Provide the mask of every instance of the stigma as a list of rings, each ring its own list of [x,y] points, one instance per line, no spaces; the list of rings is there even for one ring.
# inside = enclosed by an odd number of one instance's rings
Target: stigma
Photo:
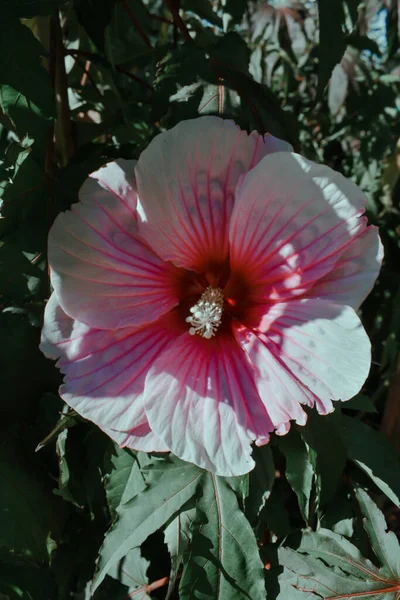
[[[197,334],[204,338],[209,339],[215,335],[221,323],[223,313],[224,297],[222,291],[218,288],[212,288],[210,285],[203,293],[198,301],[194,306],[190,308],[191,315],[185,319],[191,326],[188,332],[192,335]]]

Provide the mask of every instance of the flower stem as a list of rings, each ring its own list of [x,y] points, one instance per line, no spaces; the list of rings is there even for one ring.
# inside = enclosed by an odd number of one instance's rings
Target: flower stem
[[[165,0],[167,6],[172,15],[174,21],[181,32],[183,39],[188,42],[193,43],[193,40],[186,25],[181,17],[179,13],[179,9],[176,0]]]
[[[130,7],[127,1],[128,0],[121,0],[121,3],[125,11],[131,20],[141,38],[147,46],[147,47],[152,48],[152,45],[148,37],[144,31],[143,30],[139,22],[134,13]]]

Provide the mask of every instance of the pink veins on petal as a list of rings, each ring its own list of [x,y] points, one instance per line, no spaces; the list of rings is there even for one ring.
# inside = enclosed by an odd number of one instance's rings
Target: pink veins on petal
[[[268,443],[270,433],[287,434],[292,421],[305,426],[307,415],[303,408],[316,406],[321,415],[333,411],[333,400],[348,400],[360,390],[370,368],[370,344],[356,312],[375,282],[383,256],[377,228],[367,225],[364,214],[366,199],[357,186],[338,173],[293,153],[289,145],[269,135],[247,134],[231,122],[215,117],[204,117],[183,122],[154,139],[136,162],[120,160],[106,165],[90,176],[81,189],[79,202],[57,217],[49,235],[49,259],[54,290],[46,308],[41,347],[47,357],[57,360],[65,380],[59,391],[64,400],[84,417],[94,422],[121,446],[147,451],[173,451],[177,456],[220,475],[241,475],[254,467],[250,445]]]

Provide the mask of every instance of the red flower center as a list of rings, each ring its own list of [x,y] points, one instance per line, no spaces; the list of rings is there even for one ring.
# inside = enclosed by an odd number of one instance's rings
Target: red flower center
[[[196,334],[207,339],[231,330],[232,321],[243,323],[248,323],[251,312],[252,304],[248,279],[243,274],[230,272],[229,267],[224,266],[218,269],[213,264],[213,268],[201,274],[182,270],[180,274],[179,291],[180,300],[179,309],[181,320],[185,322],[192,336]]]

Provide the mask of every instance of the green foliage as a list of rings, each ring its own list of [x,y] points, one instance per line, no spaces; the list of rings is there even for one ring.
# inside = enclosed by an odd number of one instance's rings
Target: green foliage
[[[391,446],[380,432],[374,431],[363,423],[357,420],[346,417],[343,424],[342,434],[344,438],[349,458],[363,471],[368,475],[379,489],[390,498],[395,505],[400,506],[400,481],[398,475],[400,471],[400,461],[398,456],[394,454]]]
[[[292,430],[289,434],[280,440],[280,448],[284,455],[286,460],[286,477],[290,485],[297,496],[300,510],[306,523],[309,523],[310,511],[310,503],[314,477],[314,468],[309,455],[308,447],[302,439],[300,434],[296,430]]]
[[[2,12],[0,47],[0,79],[2,83],[0,93],[0,105],[4,116],[9,119],[11,126],[22,140],[27,134],[36,137],[42,137],[46,130],[43,120],[48,121],[54,117],[53,93],[51,83],[44,67],[41,63],[41,58],[48,53],[43,47],[27,26],[23,25],[18,18],[4,10]]]
[[[290,548],[280,548],[278,557],[285,570],[280,577],[281,591],[278,600],[309,598],[385,598],[385,600],[395,600],[398,596],[400,588],[400,548],[394,532],[386,532],[386,524],[383,516],[365,491],[357,490],[357,498],[365,518],[363,524],[380,565],[379,569],[368,559],[363,556],[356,546],[344,537],[325,529],[320,529],[316,532],[307,531],[303,534],[300,545],[296,551]]]
[[[397,600],[400,593],[400,552],[393,530],[399,534],[400,460],[394,449],[399,433],[399,410],[393,407],[393,386],[400,349],[399,282],[399,139],[399,16],[396,2],[345,0],[309,2],[275,2],[187,0],[1,0],[0,5],[0,495],[0,600],[127,600],[249,599],[378,598]],[[203,114],[221,115],[250,131],[269,132],[285,140],[311,159],[322,161],[355,180],[368,197],[368,218],[379,226],[386,257],[379,280],[359,312],[372,342],[373,368],[361,394],[324,417],[311,410],[306,427],[292,426],[290,433],[254,450],[256,466],[249,475],[237,478],[216,477],[171,455],[150,455],[116,447],[107,436],[65,406],[57,393],[61,374],[38,350],[43,311],[51,290],[47,260],[47,235],[53,219],[77,200],[78,191],[88,174],[115,157],[136,159],[160,130]]]
[[[189,465],[172,456],[168,461],[157,461],[149,466],[146,489],[127,503],[120,506],[118,512],[118,519],[107,534],[99,554],[94,589],[98,587],[111,568],[133,548],[141,545],[150,535],[167,523],[167,521],[177,514],[181,508],[195,496],[196,488],[202,477],[203,471],[197,467]]]
[[[195,513],[192,525],[192,538],[189,545],[180,584],[180,597],[185,600],[195,597],[203,600],[214,598],[222,600],[247,598],[256,600],[265,598],[265,590],[263,568],[254,534],[249,523],[238,505],[238,499],[232,486],[237,482],[204,472],[195,507]]]
[[[319,28],[320,39],[319,42],[319,58],[318,81],[318,92],[321,94],[331,76],[333,69],[337,63],[339,63],[346,49],[346,38],[344,28],[345,18],[344,5],[343,0],[333,0],[328,4],[322,0],[318,0]]]

